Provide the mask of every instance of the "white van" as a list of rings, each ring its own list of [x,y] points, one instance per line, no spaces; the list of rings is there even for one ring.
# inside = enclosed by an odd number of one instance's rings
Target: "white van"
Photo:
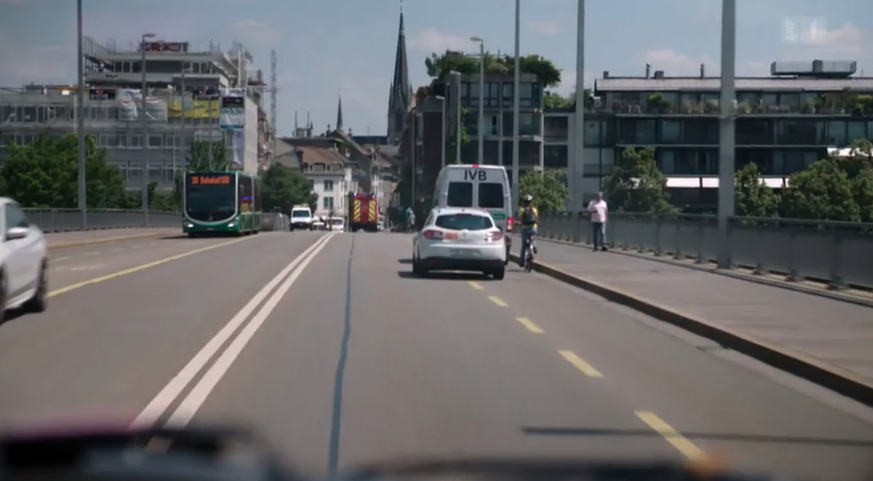
[[[511,191],[507,172],[503,166],[493,165],[470,165],[456,164],[444,167],[437,177],[435,194],[436,202],[435,207],[470,207],[483,209],[489,212],[498,228],[507,234],[504,238],[508,255],[511,249],[511,238],[513,210],[511,200]]]
[[[292,207],[290,222],[290,230],[293,231],[296,229],[313,230],[313,223],[314,221],[310,207],[307,205],[297,205]]]

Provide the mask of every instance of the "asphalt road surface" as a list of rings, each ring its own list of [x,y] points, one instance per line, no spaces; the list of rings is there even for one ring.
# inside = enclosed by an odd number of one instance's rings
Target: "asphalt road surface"
[[[738,466],[828,480],[869,480],[873,475],[873,413],[868,409],[596,297],[534,273],[527,274],[513,268],[503,282],[452,273],[421,279],[410,276],[408,234],[281,232],[234,239],[143,239],[67,249],[51,253],[51,301],[46,314],[12,314],[0,327],[0,424],[55,415],[117,414],[134,423],[170,422],[175,424],[241,421],[261,431],[301,468],[318,474],[360,462],[401,455],[500,454],[679,458],[703,453],[719,455]]]

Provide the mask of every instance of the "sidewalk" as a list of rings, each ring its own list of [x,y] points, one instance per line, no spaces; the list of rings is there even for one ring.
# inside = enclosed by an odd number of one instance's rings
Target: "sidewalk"
[[[51,233],[45,233],[49,248],[55,248],[62,247],[67,244],[83,245],[83,243],[97,243],[106,242],[112,240],[122,240],[125,238],[135,238],[148,236],[175,235],[181,235],[181,228],[133,228],[129,229],[113,229]]]
[[[712,324],[818,360],[850,372],[873,384],[873,309],[863,306],[683,267],[610,252],[593,252],[590,247],[565,244],[541,240],[537,261],[593,282],[614,288],[707,321]]]

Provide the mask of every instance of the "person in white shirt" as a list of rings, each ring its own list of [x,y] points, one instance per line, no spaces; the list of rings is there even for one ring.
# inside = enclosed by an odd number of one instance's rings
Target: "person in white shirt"
[[[598,192],[593,200],[589,204],[587,210],[590,214],[590,219],[592,230],[592,240],[594,251],[600,250],[605,251],[607,250],[605,239],[605,231],[607,219],[607,204],[603,199],[602,193]]]

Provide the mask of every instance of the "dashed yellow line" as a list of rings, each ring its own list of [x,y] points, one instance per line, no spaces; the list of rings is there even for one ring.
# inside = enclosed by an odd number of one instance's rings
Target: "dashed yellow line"
[[[683,455],[690,459],[697,459],[705,457],[705,453],[688,439],[683,436],[653,412],[645,411],[636,411],[635,414],[652,429],[663,437],[670,444]]]
[[[470,281],[469,284],[473,289],[479,290],[483,290],[485,288],[476,282]]]
[[[544,330],[536,324],[528,319],[524,317],[519,317],[515,319],[526,328],[530,331],[534,333],[544,333]]]
[[[592,366],[583,360],[571,351],[562,350],[558,352],[561,356],[585,375],[589,377],[593,377],[600,378],[604,376]]]
[[[495,304],[501,307],[508,307],[508,305],[504,301],[499,298],[495,296],[489,296],[488,298]]]

